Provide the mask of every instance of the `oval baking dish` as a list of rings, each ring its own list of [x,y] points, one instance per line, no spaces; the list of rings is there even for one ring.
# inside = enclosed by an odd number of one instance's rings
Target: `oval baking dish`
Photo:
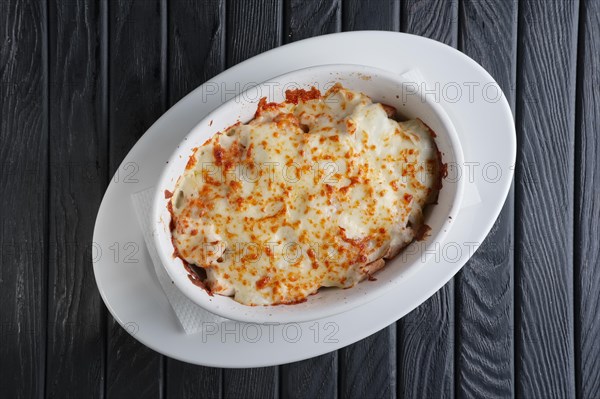
[[[422,95],[419,90],[420,82],[407,82],[399,75],[368,66],[344,65],[326,65],[297,70],[255,86],[228,101],[203,119],[184,139],[169,160],[156,188],[152,217],[155,243],[162,263],[176,286],[190,299],[207,310],[223,317],[246,322],[271,323],[299,322],[318,319],[344,312],[378,297],[394,287],[399,280],[405,279],[425,262],[431,261],[439,250],[446,234],[456,219],[462,197],[463,183],[461,179],[443,179],[437,203],[426,208],[425,222],[431,229],[429,234],[420,241],[414,241],[399,254],[386,262],[386,266],[376,273],[372,281],[364,281],[349,289],[323,288],[303,302],[291,305],[263,306],[244,306],[227,296],[211,295],[191,280],[189,267],[176,255],[171,235],[171,214],[167,208],[168,200],[164,194],[173,191],[178,179],[183,173],[194,148],[198,147],[215,134],[238,122],[245,123],[253,118],[260,98],[265,97],[271,102],[285,101],[285,91],[291,89],[310,89],[314,86],[324,92],[336,83],[340,83],[346,88],[366,94],[375,102],[380,102],[395,107],[401,116],[408,119],[418,118],[425,122],[436,134],[435,141],[446,165],[463,164],[462,150],[454,126],[440,105],[434,102],[435,97]]]

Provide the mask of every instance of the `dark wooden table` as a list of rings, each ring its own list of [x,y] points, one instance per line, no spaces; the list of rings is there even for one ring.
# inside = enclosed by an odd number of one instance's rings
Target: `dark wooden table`
[[[0,318],[0,397],[169,397],[264,397],[541,398],[600,398],[600,135],[600,1],[536,0],[438,0],[325,1],[279,0],[250,1],[222,0],[1,0],[0,5],[0,182],[1,217]],[[169,359],[141,345],[113,320],[100,299],[91,267],[90,246],[96,213],[109,180],[132,145],[156,119],[183,96],[219,72],[261,52],[286,43],[331,32],[365,29],[395,30],[427,36],[454,46],[482,64],[502,86],[515,113],[519,145],[515,184],[502,213],[485,243],[460,273],[428,301],[395,324],[366,339],[334,353],[289,365],[257,369],[219,369],[193,366]]]

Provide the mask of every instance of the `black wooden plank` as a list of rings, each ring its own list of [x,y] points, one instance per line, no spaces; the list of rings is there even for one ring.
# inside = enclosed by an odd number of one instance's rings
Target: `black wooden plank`
[[[369,337],[339,351],[339,389],[341,397],[348,398],[396,398],[396,362],[397,358],[396,343],[396,325],[394,324]],[[352,0],[343,3],[342,12],[343,17],[342,24],[344,30],[357,30],[372,29],[398,31],[400,24],[400,3],[395,0],[361,1]]]
[[[48,150],[47,73],[46,7],[38,1],[15,1],[0,1],[0,200],[1,206],[0,251],[0,302],[2,309],[0,313],[0,397],[15,398],[43,397],[44,392],[45,355],[46,275],[48,195],[47,172]]]
[[[344,31],[365,30],[383,30],[398,31],[400,26],[400,0],[348,0],[343,3],[342,12],[342,28]]]
[[[578,1],[545,2],[527,0],[520,2],[517,89],[517,122],[519,141],[515,196],[515,298],[515,359],[516,397],[563,398],[575,396],[574,357],[573,248],[574,139],[576,48],[578,21]]]
[[[280,397],[285,398],[307,398],[311,399],[324,398],[333,398],[337,397],[337,380],[338,359],[335,352],[298,362],[287,364],[280,367],[281,382],[280,389]]]
[[[244,60],[281,44],[282,30],[282,2],[278,0],[270,0],[266,1],[255,0],[242,2],[227,2],[227,47],[226,51],[227,57],[226,67],[230,67]],[[253,369],[227,369],[223,371],[223,398],[270,398],[278,395],[278,367],[266,367]]]
[[[280,367],[280,396],[284,398],[327,398],[336,397],[338,392],[338,351],[303,361],[287,364]],[[285,0],[284,4],[283,39],[286,43],[322,34],[341,31],[341,2],[337,0],[329,1],[318,0],[309,2],[298,0]]]
[[[396,381],[397,372],[396,363],[396,327],[393,325],[381,331],[350,346],[339,351],[339,372],[340,376],[339,385],[341,397],[346,398],[395,398],[397,386]]]
[[[458,397],[514,397],[513,299],[514,295],[513,253],[514,199],[511,192],[499,217],[488,236],[468,263],[456,277],[456,367],[456,391]],[[516,83],[517,1],[500,2],[492,0],[464,0],[460,5],[459,48],[486,68],[502,88],[510,104],[514,107],[514,88]]]
[[[48,397],[99,397],[103,396],[105,357],[105,326],[106,314],[95,283],[90,254],[94,222],[105,189],[107,178],[106,61],[106,3],[88,2],[65,2],[51,0],[49,4],[49,95],[50,99],[49,180],[50,201],[49,216],[48,327],[46,392]]]
[[[278,381],[278,367],[266,367],[264,368],[227,369],[223,373],[223,398],[228,399],[236,399],[240,398],[251,399],[265,399],[278,397],[279,386]]]
[[[207,0],[202,2],[190,1],[170,1],[167,8],[168,24],[168,105],[174,104],[185,95],[223,70],[225,65],[225,0]]]
[[[117,0],[110,3],[109,12],[109,104],[109,176],[114,175],[123,159],[138,139],[163,112],[165,108],[162,66],[162,47],[161,0]],[[145,398],[160,397],[162,393],[162,372],[163,360],[161,356],[137,341],[109,315],[107,332],[106,387],[106,397],[111,398],[124,398],[128,397]]]
[[[217,399],[222,397],[221,378],[222,380],[222,370],[217,368],[197,366],[167,358],[165,380],[165,398],[205,398],[209,399],[213,398]]]
[[[600,303],[600,271],[598,267],[600,263],[600,231],[598,223],[600,219],[600,196],[597,188],[600,184],[600,139],[597,134],[600,129],[600,100],[597,95],[600,85],[600,1],[582,0],[581,5],[578,68],[577,78],[578,82],[575,160],[575,265],[576,337],[576,391],[579,397],[589,399],[596,397],[600,391]]]
[[[427,301],[398,322],[398,389],[400,397],[452,398],[454,394],[454,282],[453,279]],[[403,3],[401,31],[428,37],[455,46],[457,43],[457,1],[438,0],[432,1],[408,0]]]
[[[423,1],[425,0],[405,0],[402,2],[401,15],[401,31],[430,38],[456,47],[458,31],[457,25],[458,19],[458,0],[451,0],[447,1],[437,0]]]
[[[225,57],[225,13],[224,0],[211,0],[207,1],[168,1],[167,11],[168,27],[167,63],[168,67],[168,102],[170,106],[194,89],[223,70]],[[167,398],[185,398],[189,397],[218,398],[222,396],[222,370],[215,368],[196,366],[167,358],[165,369],[165,390]]]
[[[341,30],[341,14],[342,4],[341,0],[314,0],[309,2],[302,0],[285,0],[285,27],[284,31],[285,37],[285,42],[291,42],[324,34],[338,32]]]
[[[227,51],[227,67],[230,67],[246,59],[280,45],[282,36],[282,27],[281,18],[283,11],[282,0],[253,0],[242,2],[235,1],[227,3]]]

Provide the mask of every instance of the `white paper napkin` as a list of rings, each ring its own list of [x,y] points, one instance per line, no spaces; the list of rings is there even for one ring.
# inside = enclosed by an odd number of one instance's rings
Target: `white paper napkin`
[[[202,331],[203,325],[210,323],[232,322],[231,320],[223,318],[207,311],[190,300],[172,283],[171,279],[162,265],[153,241],[153,230],[150,225],[150,216],[152,208],[153,196],[155,191],[154,187],[132,194],[132,201],[143,236],[156,273],[161,286],[186,334],[194,334]],[[480,196],[475,183],[466,181],[465,185],[462,209],[472,206],[481,202]],[[419,70],[411,70],[401,75],[405,81],[419,84],[426,81]]]

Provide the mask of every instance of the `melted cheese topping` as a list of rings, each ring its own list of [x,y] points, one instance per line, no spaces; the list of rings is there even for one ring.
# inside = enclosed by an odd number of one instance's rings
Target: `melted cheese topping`
[[[372,102],[369,97],[337,85],[322,96],[317,90],[288,92],[287,101],[279,104],[260,102],[254,119],[246,124],[237,124],[217,134],[195,150],[170,200],[173,241],[178,257],[207,271],[204,284],[211,292],[231,296],[240,303],[251,305],[267,305],[302,301],[322,287],[351,287],[383,266],[383,258],[391,257],[417,237],[424,226],[422,212],[426,204],[436,200],[440,184],[440,159],[431,130],[418,119],[399,123],[387,116],[384,106]]]

